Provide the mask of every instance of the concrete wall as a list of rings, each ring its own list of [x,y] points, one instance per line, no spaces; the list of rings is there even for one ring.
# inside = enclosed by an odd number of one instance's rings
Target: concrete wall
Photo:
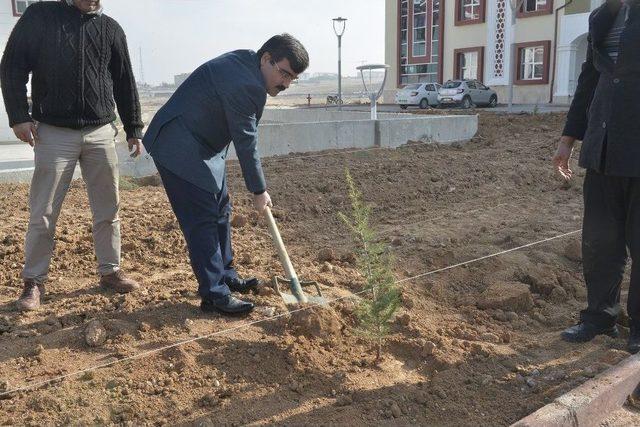
[[[398,147],[405,144],[409,141],[426,141],[442,143],[449,143],[468,140],[476,134],[478,129],[478,116],[465,116],[457,115],[455,116],[435,116],[425,119],[418,117],[399,120],[378,120],[378,133],[377,138],[379,146],[393,148]]]
[[[259,143],[258,147],[261,157],[281,156],[296,153],[306,153],[338,149],[356,149],[376,147],[396,148],[410,141],[424,141],[446,143],[469,140],[478,132],[478,116],[415,116],[404,114],[379,114],[379,120],[353,120],[266,124],[259,125]],[[144,176],[156,172],[152,159],[146,154],[135,160],[127,156],[126,144],[122,143],[117,145],[122,175]],[[229,151],[229,158],[237,159],[232,144]],[[295,116],[295,110],[289,110],[290,115]]]
[[[358,149],[378,147],[395,148],[412,141],[420,141],[444,143],[469,140],[478,132],[478,116],[419,116],[404,114],[380,114],[377,121],[367,119],[332,121],[327,121],[334,113],[321,111],[317,114],[325,121],[292,123],[264,124],[259,125],[259,151],[262,157],[280,156],[295,153],[309,153],[327,150],[344,149]],[[28,182],[32,174],[33,153],[31,148],[25,144],[6,144],[5,148],[0,144],[0,182]],[[130,158],[124,137],[120,134],[116,145],[119,161],[120,173],[124,176],[147,176],[156,172],[152,158],[146,153],[135,159]],[[289,117],[300,119],[303,115],[296,116],[296,110],[288,110]],[[229,158],[236,158],[232,145]],[[362,116],[368,117],[368,113],[358,113]]]
[[[311,109],[301,108],[266,108],[261,119],[260,125],[263,126],[271,124],[286,123],[311,123],[341,121],[370,120],[370,111],[351,111],[346,108],[341,112],[334,108],[330,109],[316,108]],[[400,113],[378,113],[378,118],[402,118],[407,116]]]
[[[308,123],[280,124],[259,125],[259,152],[262,157],[267,157],[299,153],[313,152],[336,149],[363,148],[374,146],[375,142],[375,122],[368,120],[361,120],[357,121],[343,121]],[[237,158],[232,144],[230,151],[230,158]]]
[[[347,120],[368,120],[370,117],[370,113],[355,111],[337,111],[334,109],[329,110],[320,108],[307,109],[287,108],[266,108],[261,119],[261,126],[276,123],[300,123],[321,122]]]
[[[404,115],[399,120],[390,113],[376,121],[368,120],[351,120],[318,122],[314,123],[266,124],[259,126],[259,150],[261,157],[281,156],[296,153],[305,153],[339,149],[355,149],[377,147],[395,148],[411,141],[425,141],[443,143],[469,140],[478,132],[478,116],[434,116],[420,117]],[[122,142],[117,145],[122,175],[133,176],[143,176],[155,173],[155,167],[150,156],[146,154],[137,159],[131,159],[128,155],[126,143]],[[229,151],[229,158],[236,159],[235,151],[232,144]]]

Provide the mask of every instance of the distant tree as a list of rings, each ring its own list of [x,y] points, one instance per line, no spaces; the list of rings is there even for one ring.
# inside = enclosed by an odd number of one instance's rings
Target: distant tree
[[[369,223],[370,207],[362,200],[362,194],[358,189],[348,169],[345,172],[352,208],[351,217],[340,212],[339,217],[350,229],[353,234],[357,247],[357,254],[358,268],[366,280],[363,290],[363,297],[357,308],[356,313],[358,320],[357,333],[374,343],[377,363],[381,358],[382,346],[390,330],[390,326],[396,312],[400,305],[400,294],[392,269],[392,260],[387,246],[376,241],[376,236]]]

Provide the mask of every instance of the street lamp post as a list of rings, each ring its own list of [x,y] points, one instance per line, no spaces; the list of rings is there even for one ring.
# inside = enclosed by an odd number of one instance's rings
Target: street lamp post
[[[341,38],[344,33],[347,19],[345,18],[339,17],[333,19],[333,27],[334,31],[338,38],[338,100],[339,110],[342,111],[342,101],[341,78]]]

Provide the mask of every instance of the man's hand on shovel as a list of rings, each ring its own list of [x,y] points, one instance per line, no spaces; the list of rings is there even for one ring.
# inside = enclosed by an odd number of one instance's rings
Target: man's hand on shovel
[[[261,214],[265,211],[266,207],[272,207],[272,204],[270,196],[267,191],[260,194],[254,194],[253,200],[254,206],[257,212]]]

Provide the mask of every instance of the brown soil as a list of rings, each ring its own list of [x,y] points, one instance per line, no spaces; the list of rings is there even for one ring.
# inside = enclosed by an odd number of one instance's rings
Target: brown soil
[[[0,424],[157,424],[214,425],[265,424],[362,425],[379,424],[508,425],[624,358],[624,339],[598,338],[585,346],[560,342],[559,332],[574,322],[586,296],[581,274],[578,234],[401,283],[403,306],[385,347],[383,361],[375,366],[373,349],[355,333],[354,299],[344,298],[327,309],[314,309],[239,329],[244,324],[287,311],[270,288],[249,297],[259,308],[246,319],[231,319],[201,314],[183,239],[163,191],[153,179],[122,191],[123,268],[144,284],[144,291],[124,296],[104,293],[97,287],[88,204],[82,181],[75,182],[64,204],[44,307],[36,313],[17,314],[11,305],[19,293],[24,234],[28,215],[26,185],[0,185],[0,392],[132,356],[198,336],[205,338],[67,379],[42,388],[3,396],[0,402]],[[354,263],[354,245],[336,213],[350,209],[343,169],[348,167],[372,207],[372,219],[382,241],[390,243],[399,280],[581,228],[581,170],[572,185],[562,185],[552,175],[549,161],[563,122],[563,115],[509,116],[482,112],[479,134],[469,144],[448,146],[413,143],[396,150],[374,150],[303,158],[287,157],[263,161],[276,215],[294,265],[301,277],[318,281],[326,297],[346,297],[360,290],[363,283]],[[228,167],[235,212],[234,245],[239,273],[267,280],[282,271],[264,223],[252,212],[237,163]],[[98,320],[106,333],[106,342],[88,346],[84,332],[91,320]]]

